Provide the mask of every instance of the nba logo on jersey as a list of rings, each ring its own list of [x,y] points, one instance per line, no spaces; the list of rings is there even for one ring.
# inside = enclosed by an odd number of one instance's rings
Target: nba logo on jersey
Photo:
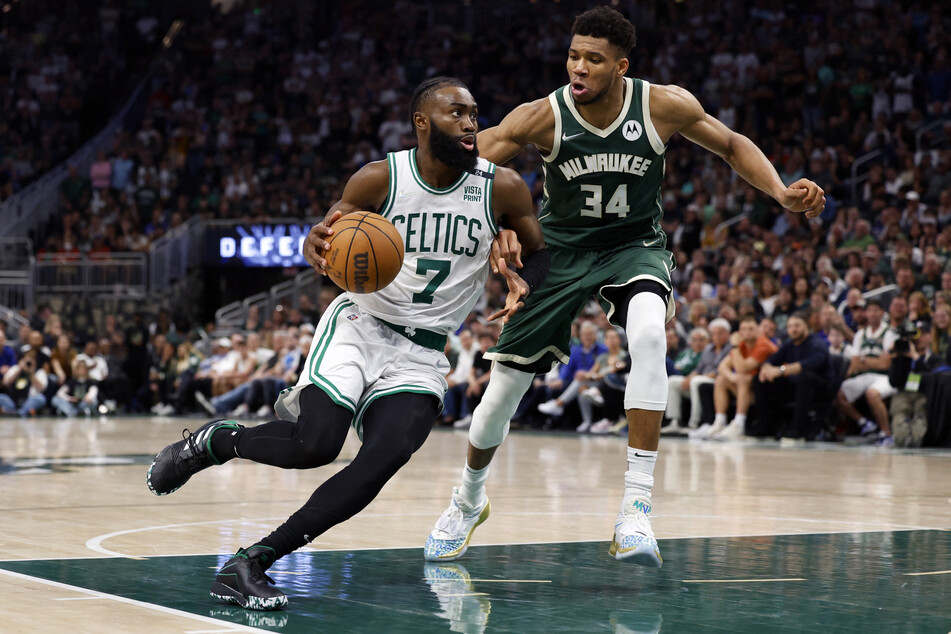
[[[637,120],[628,120],[623,124],[622,132],[625,139],[629,141],[636,141],[642,134],[642,126]]]
[[[360,318],[355,314],[349,314],[348,316],[347,314],[347,319],[351,321],[355,321]]]

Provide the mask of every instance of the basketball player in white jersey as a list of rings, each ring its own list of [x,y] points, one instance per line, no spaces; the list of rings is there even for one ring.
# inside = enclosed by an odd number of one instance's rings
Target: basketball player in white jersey
[[[544,281],[549,262],[529,190],[518,174],[477,157],[477,105],[460,81],[440,76],[423,82],[417,89],[409,111],[420,143],[417,149],[389,154],[387,160],[368,164],[353,175],[325,222],[311,231],[319,245],[306,250],[307,260],[323,271],[327,237],[340,216],[358,210],[376,211],[391,221],[403,237],[405,256],[401,271],[389,286],[370,294],[341,294],[320,319],[299,384],[281,394],[275,408],[281,419],[247,429],[231,420],[212,421],[163,450],[155,459],[147,477],[149,488],[159,496],[175,491],[199,470],[237,457],[289,469],[306,469],[328,464],[337,458],[352,424],[364,443],[352,462],[318,488],[304,506],[268,536],[238,552],[222,567],[211,588],[213,597],[251,609],[269,610],[283,607],[288,600],[264,572],[272,563],[362,510],[425,441],[441,409],[449,365],[442,351],[448,334],[460,325],[481,295],[488,274],[490,254],[500,221],[513,230],[525,248],[521,276],[498,261],[510,287],[505,306],[492,317],[505,319],[519,309],[525,296]]]

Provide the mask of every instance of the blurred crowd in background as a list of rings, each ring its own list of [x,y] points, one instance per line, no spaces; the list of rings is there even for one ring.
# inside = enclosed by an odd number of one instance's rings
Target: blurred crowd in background
[[[948,56],[950,18],[940,5],[876,0],[747,3],[700,0],[688,3],[621,3],[639,30],[631,73],[652,82],[679,84],[694,92],[709,112],[762,147],[787,184],[806,176],[826,189],[827,209],[819,221],[790,213],[737,177],[721,159],[675,136],[668,145],[663,225],[678,265],[673,274],[678,316],[669,329],[670,372],[691,378],[675,390],[684,407],[669,413],[670,429],[687,434],[725,414],[706,392],[743,392],[746,388],[716,388],[722,358],[704,373],[695,369],[707,349],[741,348],[742,323],[755,323],[757,334],[781,354],[793,315],[836,356],[847,360],[831,381],[876,372],[854,367],[876,303],[883,309],[880,320],[916,357],[932,355],[934,369],[949,364],[951,277],[951,80]],[[157,58],[144,116],[121,132],[86,173],[73,168],[60,187],[62,213],[35,235],[39,254],[137,251],[196,214],[208,219],[320,218],[339,197],[343,183],[364,164],[414,144],[407,108],[414,87],[425,77],[443,74],[462,78],[480,104],[480,126],[489,128],[517,104],[542,97],[566,81],[564,63],[572,17],[588,3],[512,7],[488,28],[459,28],[484,17],[430,3],[357,1],[348,3],[245,3],[228,14],[188,23],[177,49],[157,54],[167,24],[143,2],[67,3],[67,10],[21,10],[0,34],[0,90],[10,115],[0,125],[0,196],[7,197],[66,157],[107,120],[137,72]],[[34,400],[14,399],[18,412],[64,410],[61,389],[79,380],[100,382],[94,410],[268,413],[270,389],[294,381],[308,327],[320,317],[321,305],[293,311],[289,306],[271,316],[250,315],[247,330],[217,339],[215,325],[176,327],[174,315],[139,315],[135,323],[105,324],[81,341],[61,317],[34,310],[32,332],[8,333],[16,368],[30,350],[49,380],[32,382],[26,393]],[[577,359],[537,381],[515,421],[526,426],[624,433],[616,392],[625,384],[624,343],[594,303],[577,321]],[[443,423],[464,426],[491,369],[480,358],[499,330],[484,320],[505,296],[502,281],[491,279],[481,303],[447,348],[454,365]],[[889,445],[892,430],[863,391],[857,411],[847,409],[837,393],[823,395],[834,407],[811,415],[809,425],[755,427],[755,405],[744,434],[832,438],[855,432]],[[509,164],[523,175],[540,205],[543,178],[538,153],[527,149]],[[853,163],[872,152],[862,179],[853,180]],[[78,360],[100,359],[95,369],[76,371]],[[700,375],[710,380],[708,388],[687,385]]]

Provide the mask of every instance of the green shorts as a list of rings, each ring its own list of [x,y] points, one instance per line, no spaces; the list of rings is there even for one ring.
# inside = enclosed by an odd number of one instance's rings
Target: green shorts
[[[571,325],[592,296],[596,297],[613,325],[625,327],[618,319],[618,303],[626,300],[630,285],[639,280],[652,279],[671,289],[670,272],[676,267],[672,254],[665,249],[640,247],[629,244],[602,251],[586,251],[550,245],[551,269],[544,285],[527,298],[525,306],[504,325],[498,344],[484,356],[517,368],[538,373],[547,372],[557,362],[567,363],[569,356]],[[669,298],[667,320],[673,317],[674,302]]]

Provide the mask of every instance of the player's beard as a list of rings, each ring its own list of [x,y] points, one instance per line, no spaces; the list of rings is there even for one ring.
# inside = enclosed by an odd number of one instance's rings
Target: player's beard
[[[478,156],[478,148],[474,139],[474,146],[472,150],[466,150],[459,143],[459,139],[441,130],[434,122],[431,128],[429,140],[429,148],[434,158],[451,167],[465,171],[470,172],[476,167]]]

